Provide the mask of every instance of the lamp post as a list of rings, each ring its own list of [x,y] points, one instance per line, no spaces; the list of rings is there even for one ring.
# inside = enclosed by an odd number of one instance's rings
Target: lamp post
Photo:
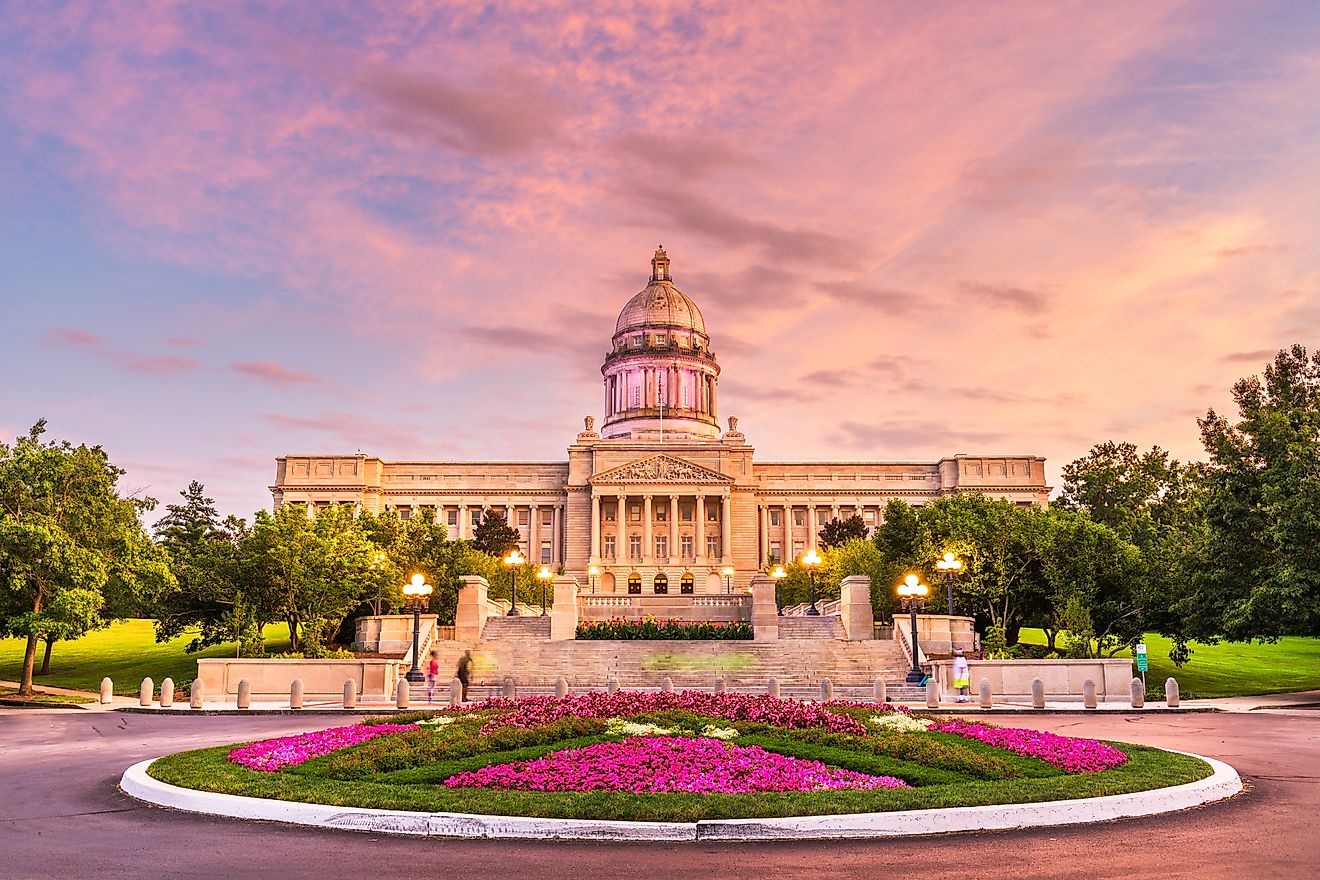
[[[506,616],[519,616],[516,604],[516,579],[518,568],[526,562],[526,559],[516,547],[501,561],[511,569],[511,604]]]
[[[726,583],[726,594],[731,593],[731,580],[735,573],[735,569],[730,565],[726,565],[721,571]]]
[[[779,585],[782,580],[787,577],[787,572],[782,565],[776,565],[769,575],[775,579],[775,596],[777,608],[777,614],[782,616],[783,612],[783,608],[779,598]]]
[[[547,616],[546,605],[546,598],[547,584],[554,577],[554,573],[546,566],[544,565],[537,571],[536,576],[541,584],[541,617]]]
[[[382,610],[382,603],[383,597],[382,590],[383,584],[378,583],[375,587],[376,595],[371,601],[373,609],[373,614],[379,616]],[[376,552],[372,557],[369,567],[374,572],[380,572],[384,566],[387,556],[382,552]]]
[[[432,585],[426,583],[424,575],[418,573],[412,575],[409,582],[403,586],[403,592],[413,611],[412,648],[412,666],[405,676],[406,680],[413,683],[422,682],[424,676],[419,666],[419,644],[420,612],[433,590]]]
[[[595,565],[591,565],[588,570],[588,572],[592,594],[595,594],[597,581],[601,570]]]
[[[909,684],[919,684],[924,677],[918,658],[917,609],[929,592],[929,587],[920,581],[919,576],[909,573],[897,587],[897,594],[910,613],[912,668],[905,678]]]
[[[801,564],[807,568],[810,580],[809,607],[805,613],[809,616],[819,616],[820,613],[816,606],[816,600],[814,574],[816,567],[823,563],[823,559],[813,547],[800,560]]]
[[[947,605],[946,614],[953,616],[953,583],[957,573],[963,567],[963,563],[951,552],[946,552],[941,559],[936,561],[936,566],[942,573],[947,592]]]

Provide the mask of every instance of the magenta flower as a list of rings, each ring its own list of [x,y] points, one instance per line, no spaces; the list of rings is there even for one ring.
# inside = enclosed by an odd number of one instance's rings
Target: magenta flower
[[[1127,755],[1113,746],[1090,739],[1067,737],[1052,733],[1025,729],[992,727],[976,722],[955,720],[933,724],[930,730],[954,734],[979,741],[1027,757],[1037,758],[1071,773],[1088,773],[1101,771],[1122,765],[1128,761]]]
[[[735,794],[769,792],[798,792],[843,789],[875,790],[910,787],[903,780],[888,776],[874,776],[827,766],[821,762],[788,757],[753,746],[741,746],[710,738],[668,737],[633,737],[620,742],[608,742],[552,753],[533,760],[494,765],[451,777],[443,783],[449,788],[474,787],[528,791],[664,793]]]
[[[386,735],[417,728],[415,724],[382,724],[370,725],[356,724],[350,726],[340,727],[251,743],[231,750],[227,757],[228,761],[257,771],[273,772],[301,764],[314,758]]]

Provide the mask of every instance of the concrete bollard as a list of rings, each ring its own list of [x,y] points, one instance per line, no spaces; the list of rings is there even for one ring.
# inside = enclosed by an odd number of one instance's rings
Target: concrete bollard
[[[873,698],[875,703],[883,704],[887,702],[887,686],[883,679],[876,679],[873,688]]]
[[[301,679],[296,679],[291,682],[290,689],[290,709],[302,709],[304,702],[304,686]]]
[[[236,701],[238,709],[246,709],[250,708],[251,698],[251,686],[249,680],[245,679],[240,679],[237,688],[237,694]]]
[[[993,702],[990,683],[987,679],[983,678],[979,681],[978,688],[979,707],[983,709],[991,709],[993,706]]]
[[[145,677],[141,682],[139,695],[140,705],[144,707],[150,707],[153,699],[154,683],[150,677]]]
[[[405,709],[409,707],[410,703],[410,691],[411,683],[405,679],[400,679],[396,686],[396,691],[395,695],[396,701],[396,708],[401,709]]]
[[[352,679],[346,679],[343,688],[343,708],[348,709],[352,709],[356,708],[357,698],[357,691],[356,682]]]
[[[926,703],[928,708],[938,708],[940,695],[938,683],[932,675],[926,685]]]
[[[778,698],[780,694],[780,688],[777,679],[772,677],[767,681],[767,692],[770,696]]]
[[[618,691],[620,686],[616,677],[610,677],[607,682],[606,688],[607,692],[612,695]]]
[[[820,685],[820,698],[821,702],[830,702],[833,698],[833,686],[830,678],[824,678]]]
[[[100,704],[109,704],[113,702],[113,683],[110,677],[104,677],[101,682],[100,687]]]
[[[1032,704],[1034,709],[1045,709],[1045,691],[1043,681],[1035,678],[1032,682]]]
[[[715,678],[714,689],[716,693],[726,692],[726,680],[722,677]]]
[[[161,683],[160,690],[159,703],[162,708],[168,708],[172,706],[174,694],[174,683],[171,677],[167,677]]]
[[[454,705],[462,704],[462,682],[456,677],[451,680],[449,691],[449,704]]]
[[[1169,708],[1178,708],[1180,705],[1180,688],[1176,679],[1170,676],[1165,682],[1166,703]]]
[[[555,696],[561,698],[566,697],[568,693],[568,684],[565,678],[561,676],[562,677],[557,678],[555,684]]]
[[[1083,698],[1084,708],[1093,709],[1097,708],[1097,693],[1095,681],[1088,679],[1083,682]]]
[[[1132,708],[1144,708],[1145,686],[1141,679],[1134,677],[1130,685],[1131,697],[1131,704]]]
[[[516,699],[516,681],[511,677],[506,676],[503,680],[502,687],[502,693],[504,698],[511,699]]]
[[[199,709],[203,708],[204,694],[204,687],[201,679],[199,678],[193,681],[190,693],[190,708]]]
[[[669,676],[665,676],[661,682],[661,691],[667,693],[672,693],[674,689],[672,680]]]

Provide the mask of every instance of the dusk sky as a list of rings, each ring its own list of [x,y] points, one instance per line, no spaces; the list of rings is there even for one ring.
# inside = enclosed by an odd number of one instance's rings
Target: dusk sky
[[[269,507],[276,455],[362,452],[390,459],[561,460],[587,414],[602,416],[601,364],[619,308],[646,283],[656,244],[669,250],[675,283],[703,309],[721,367],[720,418],[736,415],[759,460],[932,459],[961,452],[1046,455],[1052,486],[1061,466],[1104,439],[1163,445],[1181,458],[1201,458],[1196,416],[1231,407],[1228,388],[1288,344],[1320,341],[1320,3],[1074,3],[354,3],[11,3],[0,5],[0,344],[0,436],[11,438],[45,416],[52,437],[103,444],[127,474],[121,487],[172,502],[190,479],[202,480],[227,514]]]

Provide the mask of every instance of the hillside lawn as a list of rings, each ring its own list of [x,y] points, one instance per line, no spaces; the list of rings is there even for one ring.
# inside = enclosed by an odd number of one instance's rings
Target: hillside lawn
[[[115,622],[107,629],[95,631],[75,641],[55,643],[51,658],[50,675],[34,675],[34,685],[66,688],[98,693],[102,677],[111,676],[116,694],[137,695],[143,677],[150,676],[157,687],[165,677],[171,677],[178,686],[190,682],[196,677],[196,659],[208,657],[233,657],[236,649],[233,643],[215,646],[193,655],[184,653],[191,636],[164,643],[156,643],[153,620],[135,619]],[[19,681],[26,640],[14,638],[0,640],[0,680]],[[267,650],[273,653],[288,650],[287,626],[271,624],[265,631]],[[45,644],[39,643],[35,668],[40,669]]]
[[[1149,665],[1147,676],[1148,694],[1163,694],[1165,680],[1171,676],[1177,680],[1183,698],[1210,698],[1292,692],[1320,689],[1320,639],[1303,637],[1284,637],[1274,644],[1228,643],[1209,645],[1193,643],[1191,660],[1179,669],[1168,657],[1173,642],[1160,636],[1148,635],[1146,641]],[[1042,630],[1023,628],[1018,641],[1029,644],[1046,645],[1046,639]],[[1131,652],[1119,651],[1116,657],[1131,657]],[[1057,644],[1064,645],[1066,636],[1061,636]]]

